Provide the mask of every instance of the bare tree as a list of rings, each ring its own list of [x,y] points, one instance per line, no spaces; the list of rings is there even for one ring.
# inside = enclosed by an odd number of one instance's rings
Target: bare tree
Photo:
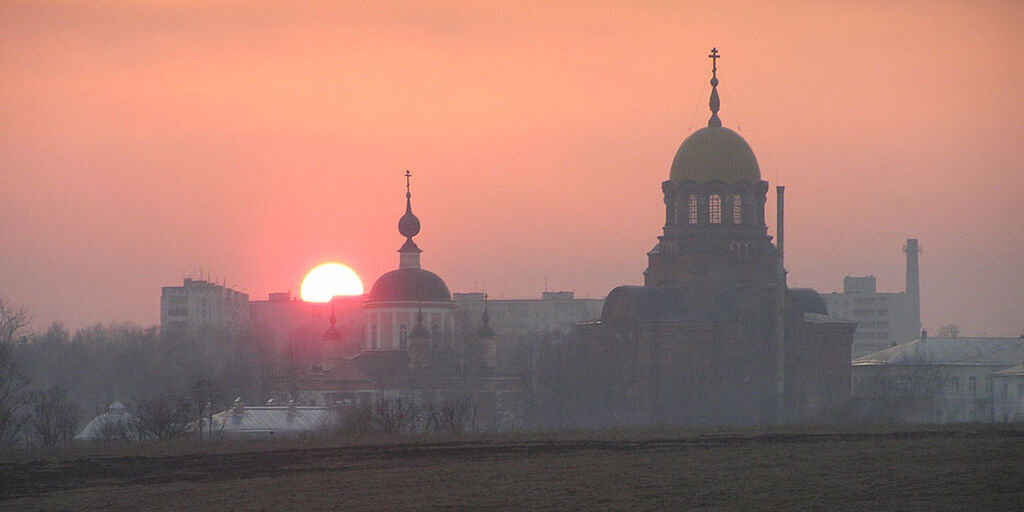
[[[9,446],[16,440],[24,425],[26,419],[22,411],[28,399],[25,391],[28,381],[23,372],[15,365],[11,351],[11,345],[20,332],[27,326],[30,320],[30,316],[24,309],[15,307],[4,298],[0,298],[0,446]]]
[[[439,426],[448,431],[455,433],[461,433],[466,429],[467,423],[475,407],[469,399],[465,398],[461,398],[443,403],[438,410],[439,420]]]
[[[190,405],[187,400],[167,394],[158,396],[142,401],[138,409],[138,416],[143,436],[149,436],[161,441],[174,439],[183,435],[187,429],[188,422],[191,416],[189,412]]]
[[[7,345],[11,344],[22,329],[24,329],[31,321],[31,315],[23,308],[15,306],[6,299],[0,296],[0,344]]]
[[[204,433],[204,424],[208,424],[212,429],[213,403],[220,395],[217,385],[209,379],[205,378],[201,378],[193,383],[190,389],[190,396],[196,417],[198,429],[199,439],[202,440]],[[209,435],[212,440],[212,430]]]
[[[45,446],[52,446],[62,443],[67,443],[73,438],[80,414],[77,405],[67,399],[67,391],[63,388],[55,386],[45,391],[32,393],[30,400],[30,412],[28,423],[31,433],[36,440]]]

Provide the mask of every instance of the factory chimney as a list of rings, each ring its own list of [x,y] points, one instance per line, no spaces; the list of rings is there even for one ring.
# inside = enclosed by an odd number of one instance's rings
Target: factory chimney
[[[919,275],[919,254],[921,250],[919,247],[918,240],[913,238],[908,238],[903,249],[906,254],[906,274],[905,291],[910,308],[910,318],[913,324],[909,332],[921,332],[920,304]]]

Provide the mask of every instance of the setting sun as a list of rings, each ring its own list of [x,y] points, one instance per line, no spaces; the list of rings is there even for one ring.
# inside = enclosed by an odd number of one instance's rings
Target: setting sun
[[[329,302],[332,297],[342,295],[361,295],[363,291],[363,285],[358,275],[348,266],[338,263],[331,262],[318,265],[308,273],[301,284],[300,294],[302,301],[313,302]]]

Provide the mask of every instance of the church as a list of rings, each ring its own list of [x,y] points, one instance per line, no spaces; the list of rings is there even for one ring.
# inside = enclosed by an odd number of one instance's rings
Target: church
[[[672,161],[669,179],[662,183],[665,209],[663,232],[648,256],[643,286],[619,286],[608,294],[599,320],[577,325],[589,378],[586,391],[592,398],[590,422],[600,426],[715,425],[760,425],[830,420],[850,395],[850,349],[856,324],[831,317],[820,295],[815,290],[787,288],[783,259],[783,187],[778,187],[778,239],[768,236],[764,210],[769,186],[763,179],[753,150],[739,134],[721,125],[717,70],[718,50],[713,49],[709,124],[685,138]]]
[[[362,307],[364,332],[354,337],[351,329],[339,330],[334,313],[330,318],[330,327],[322,337],[322,363],[279,392],[281,398],[297,397],[302,403],[326,405],[343,409],[398,400],[414,405],[420,412],[461,410],[466,415],[464,428],[475,430],[508,430],[521,426],[520,376],[503,374],[498,365],[498,338],[491,326],[485,301],[480,328],[471,333],[456,330],[456,306],[445,280],[421,266],[421,250],[413,239],[421,230],[420,220],[411,210],[410,172],[406,171],[406,208],[398,223],[399,234],[406,239],[399,249],[399,267],[378,277],[366,296]],[[431,420],[421,414],[420,423]],[[432,428],[424,424],[412,428]]]

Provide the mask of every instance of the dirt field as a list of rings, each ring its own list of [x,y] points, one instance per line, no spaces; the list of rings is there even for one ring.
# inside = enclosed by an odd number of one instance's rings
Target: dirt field
[[[7,454],[0,464],[0,510],[397,510],[420,509],[465,510],[483,509],[696,510],[854,510],[859,511],[1024,510],[1024,429],[980,428],[945,430],[850,432],[725,432],[708,435],[690,432],[638,432],[630,433],[421,440],[346,445],[324,441],[165,446],[92,447],[71,452]]]

